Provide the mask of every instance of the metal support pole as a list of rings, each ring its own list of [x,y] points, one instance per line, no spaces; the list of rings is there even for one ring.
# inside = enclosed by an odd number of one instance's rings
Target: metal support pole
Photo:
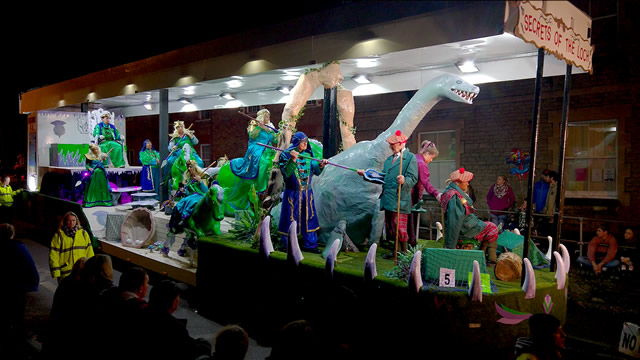
[[[543,76],[544,60],[544,50],[540,47],[538,50],[538,59],[534,93],[534,100],[533,113],[531,127],[531,135],[530,170],[528,176],[527,206],[526,209],[526,228],[524,236],[523,253],[523,257],[529,257],[529,241],[531,237],[532,229],[532,210],[533,188],[534,174],[536,166],[538,133],[539,115],[540,110],[541,84]],[[523,268],[521,280],[521,284],[523,284],[526,277],[526,270]]]
[[[571,78],[572,66],[567,63],[564,84],[564,88],[562,114],[561,125],[561,142],[559,152],[559,165],[558,170],[559,178],[557,186],[557,192],[555,202],[555,208],[558,212],[554,212],[555,235],[555,240],[553,243],[553,251],[557,251],[560,243],[562,219],[564,203],[564,186],[563,175],[565,162],[564,159],[566,147],[569,105],[570,103],[570,98]],[[552,272],[556,268],[555,257],[552,256],[550,269]]]
[[[323,114],[323,158],[327,159],[337,154],[338,152],[338,148],[339,128],[337,112],[337,88],[336,87],[329,89],[325,89],[324,93]]]
[[[161,159],[166,159],[168,155],[168,130],[169,126],[168,121],[169,116],[168,109],[168,89],[161,89],[159,92],[159,150]],[[168,185],[161,182],[159,192],[159,197],[161,205],[168,198]],[[170,169],[160,167],[160,179],[164,179],[164,173],[170,171]]]

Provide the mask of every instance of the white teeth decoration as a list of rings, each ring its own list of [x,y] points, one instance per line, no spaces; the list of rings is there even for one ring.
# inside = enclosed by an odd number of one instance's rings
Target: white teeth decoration
[[[472,101],[477,95],[477,93],[473,93],[460,90],[456,89],[451,89],[451,91],[455,93],[455,94],[469,102],[473,102]]]

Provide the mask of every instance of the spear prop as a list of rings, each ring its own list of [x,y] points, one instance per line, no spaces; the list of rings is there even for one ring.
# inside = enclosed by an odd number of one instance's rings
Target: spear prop
[[[384,184],[384,178],[385,174],[372,169],[367,169],[364,175],[365,179],[375,183]],[[359,169],[349,167],[331,162],[327,162],[328,166],[329,165],[335,166],[340,168],[357,172]],[[286,152],[286,150],[275,147],[258,142],[257,143],[258,145],[272,149],[277,151]],[[298,157],[309,159],[319,162],[323,161],[321,159],[317,159],[307,155],[299,154]]]
[[[244,113],[240,111],[238,111],[238,113],[247,117],[253,121],[258,122],[257,119],[254,118],[249,115]],[[274,127],[271,126],[266,124],[262,124],[265,126],[273,130],[277,133],[280,131]]]

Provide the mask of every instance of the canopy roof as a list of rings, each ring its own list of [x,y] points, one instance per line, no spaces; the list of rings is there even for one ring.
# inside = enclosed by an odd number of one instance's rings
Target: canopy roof
[[[416,6],[414,2],[355,3],[338,9],[329,10],[323,15],[293,20],[285,24],[218,39],[33,90],[22,94],[20,112],[27,113],[43,110],[78,111],[82,103],[88,103],[90,108],[104,108],[130,117],[158,113],[159,89],[169,89],[169,113],[220,108],[250,106],[285,102],[285,95],[277,88],[294,85],[301,74],[326,62],[339,61],[344,78],[342,87],[353,91],[354,96],[419,89],[425,83],[444,72],[459,74],[465,80],[476,84],[536,77],[537,48],[504,31],[508,13],[508,2],[489,2],[444,2],[447,6]],[[564,75],[565,63],[547,54],[544,70],[544,76]],[[454,64],[466,60],[475,60],[479,72],[461,74]],[[365,74],[372,83],[359,85],[353,78]],[[318,88],[312,99],[323,98],[323,90]],[[222,98],[223,93],[231,93],[235,99]],[[346,22],[345,15],[352,19],[366,19]],[[365,16],[376,12],[375,19]],[[574,73],[583,72],[574,67]]]

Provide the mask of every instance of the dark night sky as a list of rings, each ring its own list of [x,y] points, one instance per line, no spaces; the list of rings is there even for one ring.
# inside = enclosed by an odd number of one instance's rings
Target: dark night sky
[[[3,141],[1,156],[4,164],[13,164],[18,153],[26,153],[26,115],[19,115],[19,93],[29,90],[142,59],[252,28],[265,26],[348,3],[349,1],[327,1],[320,3],[300,3],[293,7],[277,7],[271,2],[249,5],[245,2],[237,2],[229,5],[203,6],[191,2],[182,8],[174,4],[161,14],[153,14],[163,7],[155,3],[145,9],[141,5],[122,7],[109,3],[112,9],[86,9],[82,7],[52,8],[30,5],[38,9],[29,8],[28,4],[18,6],[17,10],[4,13],[6,19],[0,22],[3,41],[0,45],[3,55],[6,82],[3,88],[1,112]],[[95,49],[107,49],[108,56],[96,57]]]

